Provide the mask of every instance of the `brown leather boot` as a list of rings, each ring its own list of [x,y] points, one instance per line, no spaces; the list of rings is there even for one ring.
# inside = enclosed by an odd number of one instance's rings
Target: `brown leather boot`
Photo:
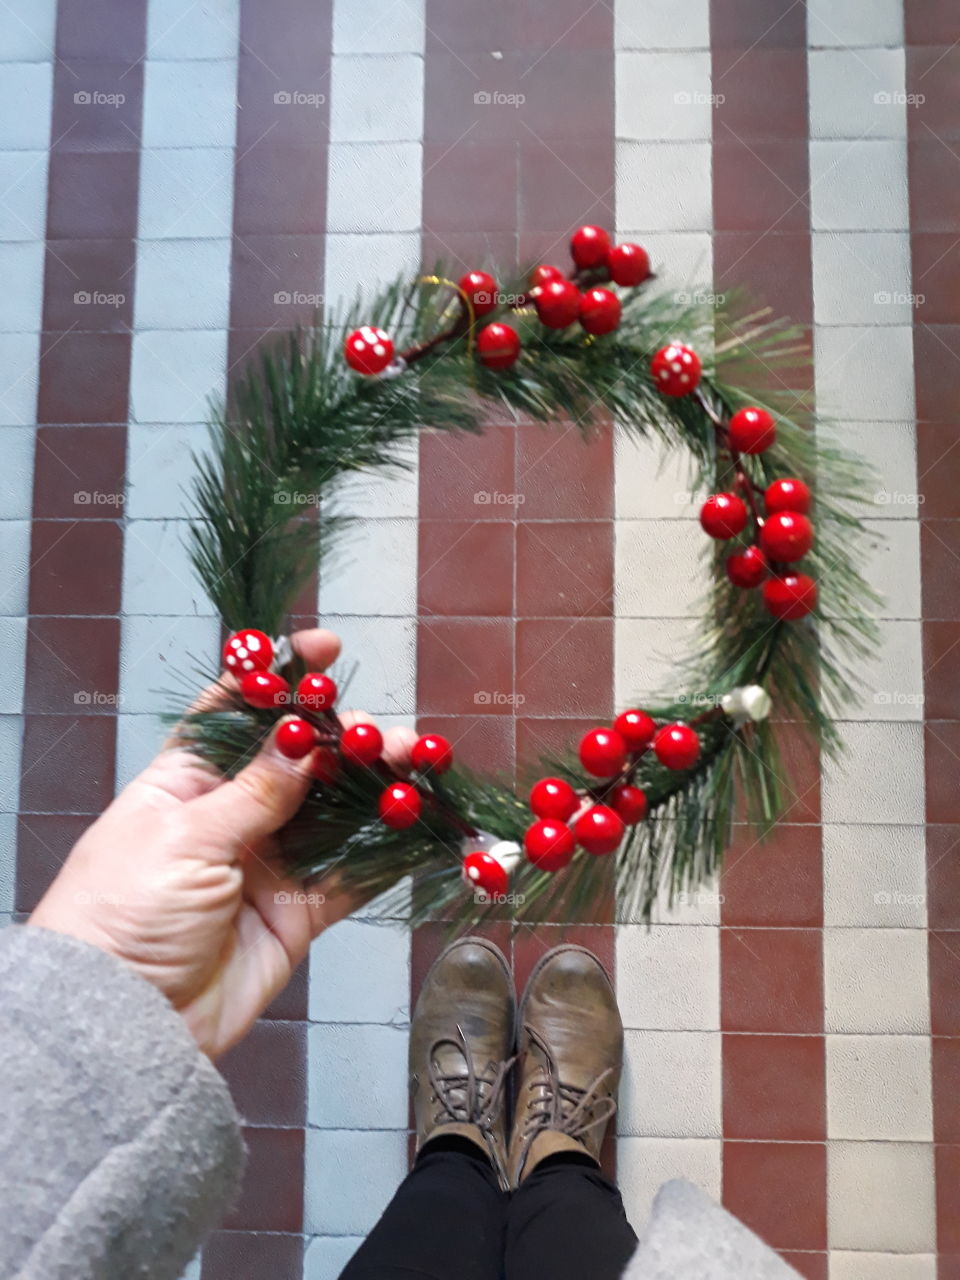
[[[518,1012],[519,1090],[507,1164],[512,1188],[517,1186],[547,1156],[567,1151],[587,1154],[597,1161],[605,1130],[616,1111],[616,1096],[622,1067],[623,1028],[611,982],[598,959],[583,948],[570,945],[553,949],[539,961],[528,982]]]
[[[431,1138],[457,1135],[473,1142],[489,1156],[506,1190],[506,1130],[504,1087],[512,1062],[515,1005],[512,974],[501,951],[485,939],[467,937],[447,947],[432,966],[421,989],[412,1020],[409,1057],[418,1151]]]

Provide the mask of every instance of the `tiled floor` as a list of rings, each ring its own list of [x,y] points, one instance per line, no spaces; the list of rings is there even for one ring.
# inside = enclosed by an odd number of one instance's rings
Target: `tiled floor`
[[[16,104],[0,116],[0,366],[14,371],[0,382],[0,647],[8,677],[0,705],[0,815],[11,854],[0,858],[0,913],[28,911],[80,830],[153,750],[169,672],[215,650],[217,622],[192,578],[182,545],[190,450],[202,444],[207,399],[264,337],[438,256],[456,266],[563,257],[570,227],[596,221],[650,248],[664,290],[729,289],[736,283],[804,327],[818,406],[877,471],[862,508],[878,538],[864,571],[884,595],[878,650],[841,725],[845,766],[823,764],[797,733],[787,733],[793,785],[787,822],[765,846],[738,828],[722,880],[646,929],[630,921],[581,932],[613,964],[627,1032],[627,1066],[614,1155],[628,1210],[639,1225],[660,1182],[684,1174],[724,1201],[810,1278],[904,1280],[960,1275],[960,1010],[957,760],[960,756],[956,363],[960,353],[957,14],[940,0],[736,0],[616,0],[611,5],[453,0],[8,0],[0,9],[1,92]],[[480,441],[423,437],[403,477],[357,481],[343,499],[357,523],[341,564],[316,584],[315,603],[361,664],[350,695],[370,713],[451,733],[460,758],[482,768],[512,768],[669,679],[674,657],[695,635],[700,542],[685,462],[606,429],[586,449],[568,426],[545,432],[496,419]],[[241,1202],[190,1275],[335,1277],[402,1177],[409,1153],[404,1064],[410,1004],[438,938],[358,919],[322,938],[296,982],[224,1068],[246,1117],[253,1160]],[[521,982],[557,929],[502,934]],[[524,98],[515,108],[474,98],[495,90]]]

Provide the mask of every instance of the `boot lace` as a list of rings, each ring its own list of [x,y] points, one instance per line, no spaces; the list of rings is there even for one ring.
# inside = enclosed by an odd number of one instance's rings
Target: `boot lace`
[[[543,1058],[544,1080],[537,1084],[538,1096],[533,1099],[528,1107],[522,1134],[525,1146],[546,1128],[580,1141],[586,1133],[608,1122],[617,1110],[616,1100],[608,1094],[602,1095],[602,1088],[614,1071],[613,1066],[604,1070],[584,1089],[562,1082],[559,1078],[554,1057],[546,1041],[531,1026],[525,1025],[525,1032]]]
[[[456,1037],[443,1037],[434,1042],[429,1055],[428,1073],[431,1089],[438,1106],[434,1118],[434,1125],[451,1122],[476,1125],[483,1133],[491,1134],[497,1119],[506,1079],[515,1059],[502,1062],[497,1066],[491,1061],[483,1074],[477,1072],[470,1047],[459,1025]],[[441,1073],[438,1061],[438,1052],[444,1048],[452,1048],[462,1056],[466,1071],[455,1074]]]

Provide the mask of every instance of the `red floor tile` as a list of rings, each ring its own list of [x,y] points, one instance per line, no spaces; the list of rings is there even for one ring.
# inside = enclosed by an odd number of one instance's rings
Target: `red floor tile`
[[[820,932],[815,930],[722,928],[720,937],[721,953],[721,1024],[725,1031],[794,1033],[821,1033],[823,1027],[822,943]]]
[[[723,1151],[723,1204],[775,1249],[824,1251],[827,1244],[826,1204],[826,1146],[819,1143],[724,1142]]]
[[[825,1051],[823,1038],[816,1036],[748,1035],[723,1034],[723,1131],[726,1139],[760,1139],[790,1141],[816,1141],[825,1139]]]

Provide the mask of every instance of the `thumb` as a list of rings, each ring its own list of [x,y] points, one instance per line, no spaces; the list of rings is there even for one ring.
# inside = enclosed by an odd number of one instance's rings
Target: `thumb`
[[[311,782],[311,755],[299,760],[292,760],[281,754],[276,747],[276,725],[258,754],[231,780],[189,803],[199,818],[208,818],[228,828],[238,839],[249,842],[272,834],[293,817],[304,800]]]

